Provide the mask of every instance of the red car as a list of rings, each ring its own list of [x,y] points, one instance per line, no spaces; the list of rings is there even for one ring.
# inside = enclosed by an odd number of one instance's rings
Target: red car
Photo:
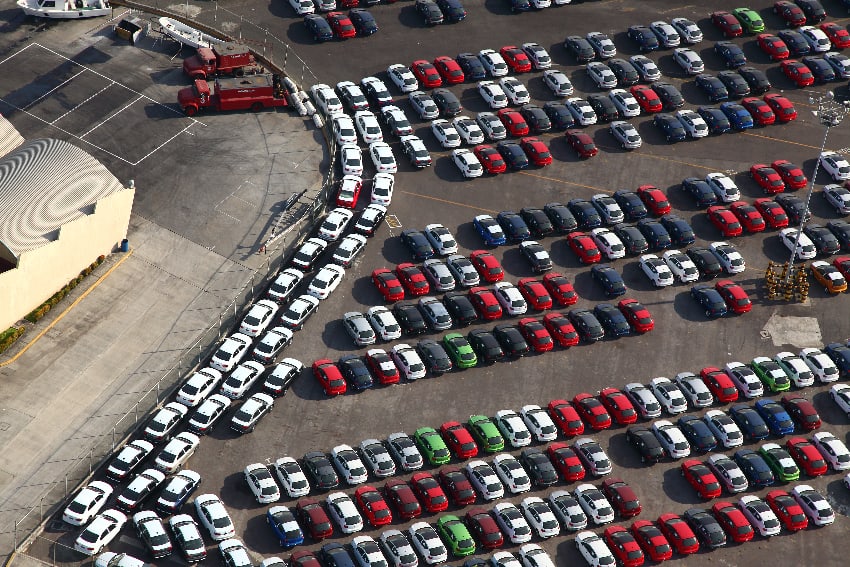
[[[536,352],[548,352],[554,348],[554,342],[552,336],[541,322],[533,318],[522,318],[519,323],[519,330],[531,347]]]
[[[335,36],[341,39],[346,39],[356,37],[356,30],[348,16],[342,12],[331,12],[327,14],[326,18],[332,29]]]
[[[508,108],[498,110],[497,115],[507,130],[510,136],[515,137],[521,137],[529,135],[529,127],[522,115],[518,111]]]
[[[505,46],[498,51],[510,69],[514,73],[521,73],[530,72],[532,69],[532,63],[526,54],[522,49],[515,46]]]
[[[569,319],[561,313],[555,312],[546,314],[543,319],[543,324],[549,332],[552,337],[557,341],[560,346],[565,347],[576,346],[579,342],[579,336]]]
[[[719,230],[724,237],[733,237],[740,236],[743,232],[743,228],[741,224],[735,216],[730,210],[722,206],[716,205],[707,208],[707,215],[712,224]]]
[[[784,192],[785,188],[785,184],[778,171],[768,165],[758,163],[750,167],[749,174],[767,194],[774,194]]]
[[[520,140],[520,145],[523,150],[532,164],[539,167],[543,167],[552,163],[553,159],[548,147],[543,141],[535,137],[525,137]]]
[[[617,306],[634,330],[639,333],[645,333],[654,329],[654,322],[649,311],[638,301],[630,298],[619,300]]]
[[[807,439],[800,437],[795,437],[790,439],[786,443],[786,448],[792,457],[806,474],[811,477],[821,476],[827,472],[828,467],[822,455],[817,448]]]
[[[404,288],[399,280],[393,272],[386,268],[380,268],[372,271],[372,281],[383,297],[384,301],[393,302],[400,300],[404,298]]]
[[[599,400],[588,393],[580,393],[574,397],[573,404],[581,417],[593,430],[603,430],[611,427],[612,423],[611,416]]]
[[[539,311],[550,309],[553,304],[552,299],[544,285],[538,280],[534,278],[523,278],[516,284],[520,292],[532,308]]]
[[[400,374],[398,369],[390,356],[384,351],[380,349],[372,349],[367,352],[366,361],[370,371],[378,380],[383,385],[397,384],[400,380]]]
[[[337,365],[331,359],[320,359],[313,362],[312,369],[315,377],[323,388],[326,395],[331,396],[339,395],[345,393],[347,389],[346,383]]]
[[[432,513],[445,511],[448,507],[448,499],[443,489],[432,475],[426,472],[420,472],[413,475],[411,479],[411,483],[413,490],[419,501],[423,503],[424,507],[427,511]]]
[[[464,82],[465,78],[463,71],[457,62],[453,58],[446,56],[440,56],[435,59],[433,63],[440,75],[444,83],[448,85],[458,84]]]
[[[790,51],[784,41],[776,35],[768,33],[764,33],[757,35],[757,42],[760,48],[768,55],[771,60],[783,60],[788,59],[790,55]]]
[[[348,193],[347,189],[342,182],[340,184],[335,201],[337,206],[351,209],[355,207],[359,197],[362,187],[362,183],[358,180],[354,185],[353,192]],[[343,193],[344,188],[347,190]]]
[[[731,503],[723,501],[714,503],[711,509],[712,513],[731,539],[737,543],[741,543],[751,541],[754,536],[754,531],[752,526],[738,507]]]
[[[796,84],[796,86],[801,88],[811,86],[814,82],[814,76],[806,65],[801,62],[794,60],[786,60],[781,62],[781,69],[786,76]]]
[[[806,24],[806,17],[802,10],[793,2],[789,0],[776,1],[772,10],[781,17],[789,27],[798,27]]]
[[[768,104],[762,99],[755,97],[747,97],[742,100],[741,103],[750,113],[757,124],[762,126],[775,124],[776,119],[776,115]]]
[[[661,190],[654,186],[650,185],[643,185],[638,188],[636,192],[650,212],[657,216],[662,216],[671,212],[671,207],[666,196]]]
[[[760,213],[771,228],[783,228],[788,226],[789,222],[788,216],[782,207],[775,201],[769,198],[760,198],[755,200],[753,204]]]
[[[835,49],[844,49],[850,46],[850,33],[845,28],[834,22],[825,22],[820,24],[820,28],[827,36]]]
[[[492,253],[484,250],[475,250],[470,255],[470,260],[479,273],[482,279],[489,283],[494,283],[504,280],[504,271],[498,260]]]
[[[598,149],[590,136],[583,131],[579,130],[567,130],[565,133],[565,142],[572,147],[579,157],[584,159],[593,157],[598,154]]]
[[[763,95],[763,100],[772,108],[780,123],[786,123],[795,120],[797,117],[797,112],[793,104],[788,98],[777,93],[772,93]]]
[[[578,300],[578,296],[574,289],[573,285],[569,281],[563,274],[556,272],[550,272],[543,276],[542,282],[544,286],[558,304],[562,306],[567,306],[575,304]]]
[[[789,394],[781,397],[781,402],[786,411],[801,429],[805,431],[813,431],[821,427],[822,421],[817,411],[812,403],[804,397],[794,394]]]
[[[478,448],[469,431],[460,422],[451,421],[442,424],[440,428],[440,432],[447,445],[458,458],[463,459],[467,459],[478,455]]]
[[[729,310],[737,314],[742,314],[748,312],[752,309],[752,303],[747,294],[741,286],[731,280],[721,280],[715,283],[715,288],[727,304]]]
[[[771,166],[779,175],[788,189],[800,189],[806,187],[808,181],[801,168],[787,160],[777,160],[772,162]]]
[[[404,263],[398,265],[395,270],[396,275],[407,292],[412,296],[416,296],[427,295],[430,291],[430,285],[426,277],[422,271],[417,265],[410,263]]]
[[[305,550],[296,550],[291,553],[288,564],[289,565],[301,567],[322,567],[320,562],[312,552]]]
[[[459,469],[455,467],[446,467],[440,470],[439,477],[440,482],[455,504],[459,506],[464,506],[472,504],[476,501],[476,493],[466,475]]]
[[[434,65],[428,61],[424,60],[415,60],[411,66],[411,70],[414,75],[423,86],[427,88],[434,88],[442,86],[442,78]]]
[[[655,113],[663,111],[663,104],[657,93],[650,87],[646,85],[635,85],[630,88],[629,91],[637,101],[641,108],[641,110],[647,113]]]
[[[700,376],[716,400],[722,403],[729,403],[737,401],[739,394],[738,390],[727,373],[719,368],[710,366],[701,369]]]
[[[716,11],[710,15],[713,24],[728,38],[737,37],[743,35],[743,30],[738,20],[730,13],[726,11]]]
[[[591,264],[601,262],[601,253],[592,238],[586,234],[581,232],[572,232],[567,236],[567,240],[570,247],[576,254],[583,264]]]
[[[833,259],[833,265],[846,279],[850,279],[850,256],[841,256]]]
[[[620,478],[606,478],[602,483],[601,490],[622,518],[630,518],[639,515],[642,509],[639,500],[631,487]]]
[[[765,499],[767,503],[775,513],[787,530],[793,532],[802,530],[808,528],[808,519],[802,508],[792,496],[787,492],[783,490],[773,490],[767,494]]]
[[[682,472],[685,478],[698,493],[700,497],[707,500],[721,496],[721,487],[717,478],[705,464],[698,460],[690,459],[683,462],[681,466]]]
[[[632,524],[631,531],[636,540],[645,553],[649,556],[652,561],[659,562],[664,561],[671,558],[673,552],[670,543],[660,530],[652,522],[645,520],[638,520]]]
[[[550,401],[547,408],[550,416],[565,436],[570,437],[583,434],[585,429],[584,424],[574,406],[565,400],[560,399]]]
[[[600,391],[599,397],[601,402],[618,424],[623,425],[631,424],[637,422],[637,414],[633,405],[623,392],[615,388],[606,388]]]
[[[730,210],[741,223],[745,230],[750,233],[755,233],[765,231],[766,225],[763,217],[754,206],[743,201],[736,201],[729,206]]]
[[[311,499],[305,498],[298,501],[296,508],[296,512],[301,520],[301,525],[306,527],[312,538],[316,541],[320,541],[329,537],[333,534],[333,527],[329,517],[320,503]]]
[[[503,173],[507,170],[507,165],[500,153],[497,149],[490,145],[482,144],[474,147],[473,151],[487,174],[496,174]]]
[[[418,500],[409,485],[399,478],[389,479],[385,484],[384,491],[387,499],[395,509],[398,516],[405,520],[409,520],[421,516],[422,512],[422,508]]]
[[[546,451],[553,464],[566,481],[570,482],[580,480],[585,477],[586,472],[579,458],[571,447],[566,443],[560,442],[550,443]]]
[[[482,287],[473,287],[468,291],[469,298],[476,310],[480,318],[484,320],[495,320],[501,318],[503,314],[502,308],[493,292],[490,288]]]
[[[645,560],[644,554],[634,537],[622,526],[615,525],[609,527],[604,530],[603,535],[605,541],[611,551],[615,556],[618,563],[624,567],[639,567],[643,565]]]
[[[386,525],[392,522],[392,515],[388,505],[378,490],[370,486],[360,486],[354,493],[355,501],[371,526],[376,527]]]
[[[502,547],[504,543],[504,537],[494,518],[487,510],[480,508],[473,508],[466,513],[465,518],[465,522],[471,533],[481,546],[487,549],[494,549]]]
[[[658,519],[658,524],[661,530],[676,550],[681,555],[689,555],[695,553],[699,550],[699,543],[692,529],[681,517],[676,514],[669,513],[661,515]]]

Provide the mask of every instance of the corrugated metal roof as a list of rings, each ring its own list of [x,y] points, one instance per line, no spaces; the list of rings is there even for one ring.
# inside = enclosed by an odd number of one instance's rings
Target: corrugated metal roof
[[[62,225],[91,212],[91,206],[99,200],[124,188],[120,182],[98,161],[80,148],[58,139],[37,139],[25,143],[0,159],[0,242],[17,258],[24,252],[37,248],[55,239]]]
[[[24,139],[12,124],[4,117],[0,115],[0,156],[5,155],[23,143]]]

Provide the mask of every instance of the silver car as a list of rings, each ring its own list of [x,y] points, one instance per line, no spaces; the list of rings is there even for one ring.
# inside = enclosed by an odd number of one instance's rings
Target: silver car
[[[343,317],[343,325],[345,329],[354,341],[357,346],[364,346],[376,343],[376,336],[375,332],[364,315],[359,312],[346,312]]]

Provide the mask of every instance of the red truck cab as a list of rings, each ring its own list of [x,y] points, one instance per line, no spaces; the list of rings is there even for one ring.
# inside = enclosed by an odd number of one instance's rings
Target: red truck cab
[[[259,71],[254,58],[249,49],[245,45],[230,42],[219,45],[215,45],[211,48],[205,47],[198,48],[196,54],[183,61],[183,72],[192,79],[202,79],[211,78],[217,75],[228,74],[238,76]]]

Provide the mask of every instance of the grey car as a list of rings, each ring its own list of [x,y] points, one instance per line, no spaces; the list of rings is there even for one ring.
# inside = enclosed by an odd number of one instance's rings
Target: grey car
[[[357,346],[364,346],[374,344],[376,340],[375,332],[365,316],[359,312],[346,312],[343,317],[343,325],[345,329],[352,338]]]
[[[451,316],[440,300],[434,297],[423,297],[418,301],[418,306],[429,326],[434,330],[446,330],[451,328],[453,323]]]
[[[479,285],[480,281],[480,277],[472,262],[466,257],[459,254],[448,256],[446,264],[448,268],[458,283],[464,287],[473,287]]]
[[[441,260],[432,258],[424,262],[423,266],[423,270],[432,287],[438,291],[450,291],[455,289],[456,285],[455,279],[445,262]]]

